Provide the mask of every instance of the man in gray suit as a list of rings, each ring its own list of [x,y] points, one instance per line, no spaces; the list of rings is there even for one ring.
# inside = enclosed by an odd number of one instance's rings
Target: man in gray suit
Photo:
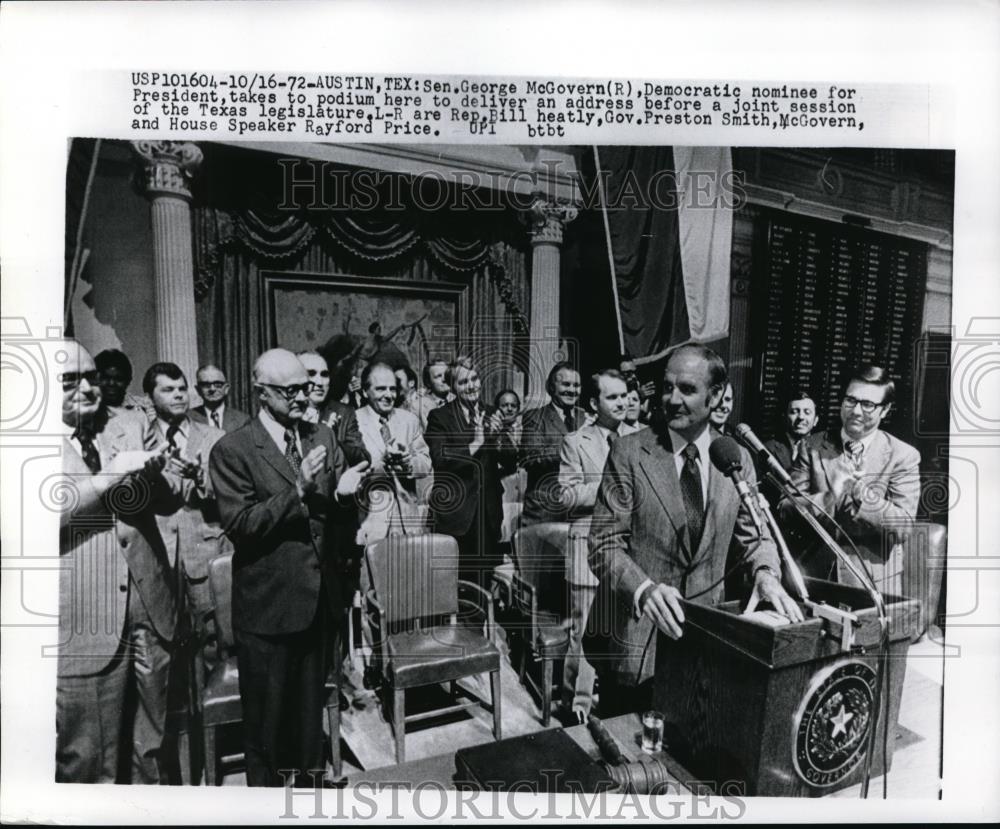
[[[213,559],[233,550],[222,529],[208,471],[209,452],[224,434],[222,430],[191,420],[188,409],[189,395],[186,377],[175,363],[161,362],[149,367],[143,379],[143,388],[153,405],[155,416],[152,427],[157,444],[168,447],[173,453],[168,467],[182,473],[182,486],[177,508],[157,518],[161,533],[172,561],[181,568],[185,595],[196,647],[209,646],[207,652],[198,656],[199,674],[211,668],[215,660],[214,648],[210,643],[215,637],[212,600],[208,580],[209,565]]]
[[[801,611],[781,586],[779,557],[772,539],[765,533],[760,540],[732,481],[711,466],[708,447],[717,436],[709,429],[710,411],[719,403],[727,381],[725,364],[713,350],[697,344],[678,347],[667,360],[661,405],[654,427],[617,440],[610,452],[592,520],[589,564],[599,583],[586,632],[585,651],[600,675],[602,717],[649,706],[658,632],[675,639],[683,635],[684,615],[679,599],[711,604],[723,599],[723,580],[731,541],[736,544],[753,576],[755,595],[796,622],[802,619]],[[744,470],[753,469],[749,453],[742,451]]]
[[[571,546],[566,573],[569,586],[572,626],[570,643],[563,669],[562,703],[565,722],[583,723],[590,712],[593,700],[594,670],[583,656],[582,638],[587,617],[595,595],[597,582],[587,563],[587,539],[599,487],[610,448],[620,437],[640,430],[639,426],[626,423],[628,388],[622,374],[613,368],[592,375],[590,382],[590,407],[597,414],[595,422],[565,436],[560,451],[560,483],[566,511],[571,522],[569,542]]]
[[[168,671],[177,609],[172,568],[153,513],[157,501],[171,498],[163,476],[168,453],[153,450],[151,435],[141,418],[109,415],[102,403],[97,370],[89,353],[76,342],[67,341],[61,370],[64,474],[73,485],[74,497],[68,499],[60,521],[60,644],[57,673],[56,714],[56,782],[115,782],[122,736],[132,730],[132,782],[158,783],[158,756],[164,733]],[[124,723],[126,691],[131,679],[139,699],[133,722]]]
[[[216,366],[208,364],[197,369],[195,387],[204,402],[191,410],[191,418],[197,422],[205,423],[225,432],[232,432],[249,422],[249,415],[229,405],[227,401],[230,387],[225,374]]]
[[[868,570],[881,592],[899,593],[902,588],[903,549],[900,536],[912,526],[916,516],[920,493],[919,450],[878,428],[892,408],[895,386],[887,372],[878,366],[866,365],[854,372],[847,383],[841,406],[842,428],[838,434],[827,434],[806,444],[805,451],[799,453],[790,470],[792,481],[827,513],[833,516],[857,547],[843,546],[844,552],[863,570]],[[839,580],[857,587],[859,583],[838,558],[836,562],[825,548],[799,550],[800,565],[810,574]],[[781,503],[781,514],[787,519],[798,520],[790,502]]]

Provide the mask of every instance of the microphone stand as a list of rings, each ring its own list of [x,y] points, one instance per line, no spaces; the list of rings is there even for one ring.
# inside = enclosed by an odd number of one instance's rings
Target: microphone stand
[[[871,765],[876,742],[878,720],[881,714],[885,666],[887,655],[888,621],[883,596],[871,578],[859,568],[845,553],[802,501],[809,499],[792,483],[788,483],[768,469],[767,476],[783,492],[790,502],[823,543],[851,573],[869,594],[875,608],[880,627],[879,650],[875,655],[876,663],[876,685],[873,701],[872,727],[869,735],[868,748],[865,758],[861,797],[867,799],[871,773]],[[854,632],[853,627],[858,621],[855,614],[831,607],[825,603],[816,603],[803,596],[803,602],[814,615],[841,625],[841,652],[850,652],[853,647]],[[784,561],[792,561],[792,567],[788,571],[795,587],[799,586],[793,573],[801,580],[801,575],[774,520],[768,507],[764,511],[772,531],[775,535]],[[883,775],[889,771],[883,768]],[[804,581],[801,590],[805,590]]]

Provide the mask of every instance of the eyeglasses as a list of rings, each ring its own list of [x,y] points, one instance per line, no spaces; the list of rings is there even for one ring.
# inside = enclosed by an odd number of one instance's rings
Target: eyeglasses
[[[87,381],[89,385],[96,386],[100,379],[100,372],[96,370],[92,370],[84,372],[65,372],[58,375],[58,378],[62,385],[63,391],[68,391],[73,389],[79,387],[83,380]]]
[[[207,389],[220,389],[227,385],[227,381],[210,381],[206,382],[200,382],[196,384],[198,388]]]
[[[271,389],[279,393],[288,401],[293,401],[301,393],[307,396],[311,392],[315,385],[312,381],[301,384],[294,384],[283,386],[265,383],[258,383],[258,385]]]
[[[854,409],[859,404],[864,414],[870,414],[878,408],[880,408],[885,404],[871,401],[858,399],[851,396],[844,396],[842,403],[843,408],[850,410]]]

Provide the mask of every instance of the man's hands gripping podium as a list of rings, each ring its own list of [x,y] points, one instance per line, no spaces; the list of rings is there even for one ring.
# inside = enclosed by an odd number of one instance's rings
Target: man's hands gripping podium
[[[765,517],[761,513],[758,497],[742,475],[743,457],[738,445],[730,437],[717,437],[712,443],[709,454],[715,468],[732,481],[739,494],[742,509],[748,513],[757,535],[757,543],[771,540],[767,534]],[[662,583],[647,585],[640,595],[638,605],[641,613],[651,619],[661,632],[674,639],[680,638],[683,631],[684,616],[681,601],[683,597],[676,588]],[[780,575],[769,566],[760,566],[755,569],[753,589],[744,614],[752,614],[761,603],[769,603],[777,614],[792,622],[803,622],[803,614],[798,604],[790,597],[781,584]]]

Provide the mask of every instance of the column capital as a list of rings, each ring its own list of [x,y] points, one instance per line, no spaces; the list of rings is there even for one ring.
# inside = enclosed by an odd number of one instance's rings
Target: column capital
[[[133,150],[140,160],[145,177],[146,192],[150,197],[165,196],[180,198],[190,202],[192,196],[188,185],[191,178],[203,159],[201,149],[193,142],[168,141],[147,141],[130,141]]]
[[[536,194],[528,208],[520,213],[521,220],[527,227],[533,245],[544,244],[560,245],[563,240],[563,231],[564,225],[576,218],[579,210],[574,206],[567,203],[550,201],[540,194]]]

